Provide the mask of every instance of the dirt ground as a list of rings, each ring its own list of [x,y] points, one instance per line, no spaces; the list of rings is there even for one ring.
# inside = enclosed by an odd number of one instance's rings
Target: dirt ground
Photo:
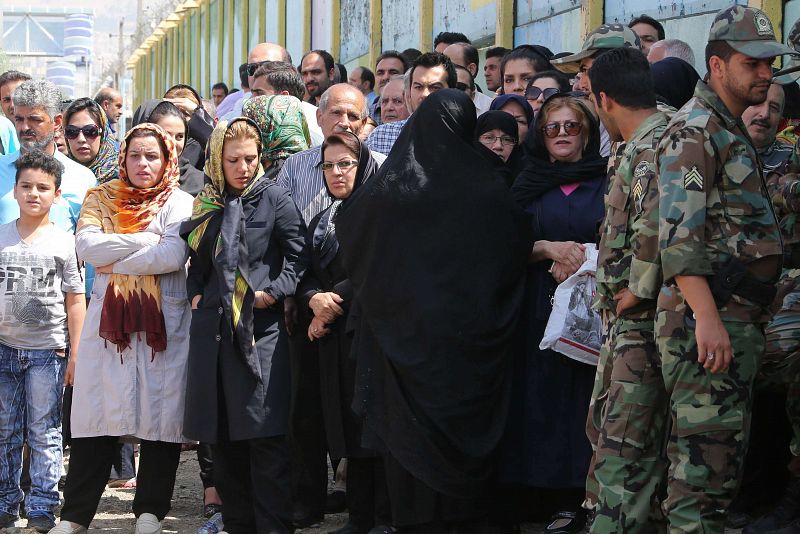
[[[194,450],[181,453],[171,510],[163,523],[163,532],[171,534],[195,534],[204,521],[202,517],[202,486],[199,476],[199,468]],[[134,517],[131,510],[135,489],[113,489],[107,488],[102,497],[95,520],[91,524],[90,532],[107,532],[121,534],[132,534],[134,530]],[[297,534],[322,534],[339,528],[345,524],[347,519],[347,514],[326,515],[326,519],[320,528],[298,530]],[[24,529],[25,520],[20,520],[19,526],[24,528],[4,529],[0,532],[7,534],[35,534],[35,530]],[[522,527],[522,534],[532,534],[539,533],[544,525],[536,524],[527,524]],[[726,530],[727,534],[733,534],[740,531]]]

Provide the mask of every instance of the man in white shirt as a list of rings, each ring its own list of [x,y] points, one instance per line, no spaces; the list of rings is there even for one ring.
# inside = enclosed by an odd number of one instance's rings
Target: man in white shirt
[[[444,54],[448,56],[455,65],[460,65],[468,70],[474,80],[479,70],[479,55],[477,49],[470,44],[461,42],[449,45],[444,51]],[[491,103],[494,98],[483,93],[477,88],[472,96],[478,115],[490,109]]]

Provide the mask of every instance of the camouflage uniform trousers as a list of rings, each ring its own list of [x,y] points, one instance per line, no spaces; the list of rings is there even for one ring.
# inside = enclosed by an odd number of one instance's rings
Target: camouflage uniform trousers
[[[795,456],[800,456],[800,288],[793,290],[785,296],[780,310],[765,329],[766,339],[766,351],[759,378],[768,384],[787,385],[787,394],[785,409],[792,428],[793,437],[790,445],[791,453]]]
[[[669,464],[666,498],[662,506],[669,523],[669,533],[723,533],[727,510],[739,487],[749,438],[753,386],[765,348],[764,325],[722,320],[732,344],[734,356],[727,372],[713,374],[698,363],[694,324],[688,320],[682,304],[677,310],[659,310],[656,319],[656,344],[661,358],[662,374],[669,401],[671,424],[667,453]]]
[[[610,330],[612,326],[612,314],[607,310],[601,310],[602,330],[602,343],[588,411],[585,431],[593,452],[587,475],[585,499],[582,507],[588,510],[595,510],[598,502],[599,486],[594,473],[595,469],[597,446],[599,441],[601,425],[610,383],[613,358],[612,336]]]
[[[663,529],[663,524],[659,524],[658,499],[666,471],[664,448],[667,419],[666,394],[663,383],[660,363],[653,333],[654,321],[617,319],[610,330],[609,351],[612,355],[605,404],[596,452],[595,476],[599,486],[598,504],[591,532],[599,534],[622,533],[653,533]]]

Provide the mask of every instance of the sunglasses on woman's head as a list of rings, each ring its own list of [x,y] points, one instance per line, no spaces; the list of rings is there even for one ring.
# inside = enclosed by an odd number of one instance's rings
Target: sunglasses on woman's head
[[[100,128],[95,125],[88,125],[80,127],[69,125],[64,128],[64,134],[65,138],[72,140],[76,139],[81,132],[87,140],[92,140],[98,137],[101,133]]]
[[[550,88],[542,89],[532,86],[527,88],[525,95],[527,99],[535,100],[543,95],[543,98],[546,99],[550,98],[551,96],[560,92],[559,88]]]
[[[541,130],[546,137],[551,138],[555,138],[560,134],[562,127],[568,136],[575,136],[579,135],[582,129],[582,123],[578,121],[567,120],[562,123],[558,122],[551,122],[544,125]]]

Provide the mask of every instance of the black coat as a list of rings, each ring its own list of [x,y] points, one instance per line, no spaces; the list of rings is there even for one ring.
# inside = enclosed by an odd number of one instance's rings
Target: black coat
[[[302,255],[305,239],[305,228],[300,214],[287,190],[274,184],[271,176],[266,176],[262,191],[246,200],[243,206],[246,225],[250,275],[254,290],[264,290],[279,301],[271,308],[254,310],[254,334],[262,381],[256,380],[232,340],[232,328],[224,318],[217,276],[214,272],[201,272],[200,261],[191,261],[187,283],[187,292],[190,300],[202,294],[198,309],[192,312],[184,433],[187,438],[215,444],[219,439],[241,440],[283,435],[287,432],[290,398],[290,372],[288,344],[282,301],[295,293],[298,281],[305,269]],[[267,173],[272,176],[280,167],[276,166]]]
[[[341,304],[345,314],[328,326],[330,333],[313,343],[318,349],[320,365],[320,381],[323,417],[330,455],[337,458],[374,456],[374,452],[361,448],[362,418],[356,415],[351,407],[354,395],[356,363],[350,355],[353,334],[347,323],[354,293],[339,256],[334,257],[326,267],[322,266],[319,248],[313,246],[313,234],[324,212],[315,217],[310,223],[306,243],[309,265],[298,291],[301,307],[310,318],[314,316],[308,305],[310,300],[318,292],[334,292],[344,300]]]

